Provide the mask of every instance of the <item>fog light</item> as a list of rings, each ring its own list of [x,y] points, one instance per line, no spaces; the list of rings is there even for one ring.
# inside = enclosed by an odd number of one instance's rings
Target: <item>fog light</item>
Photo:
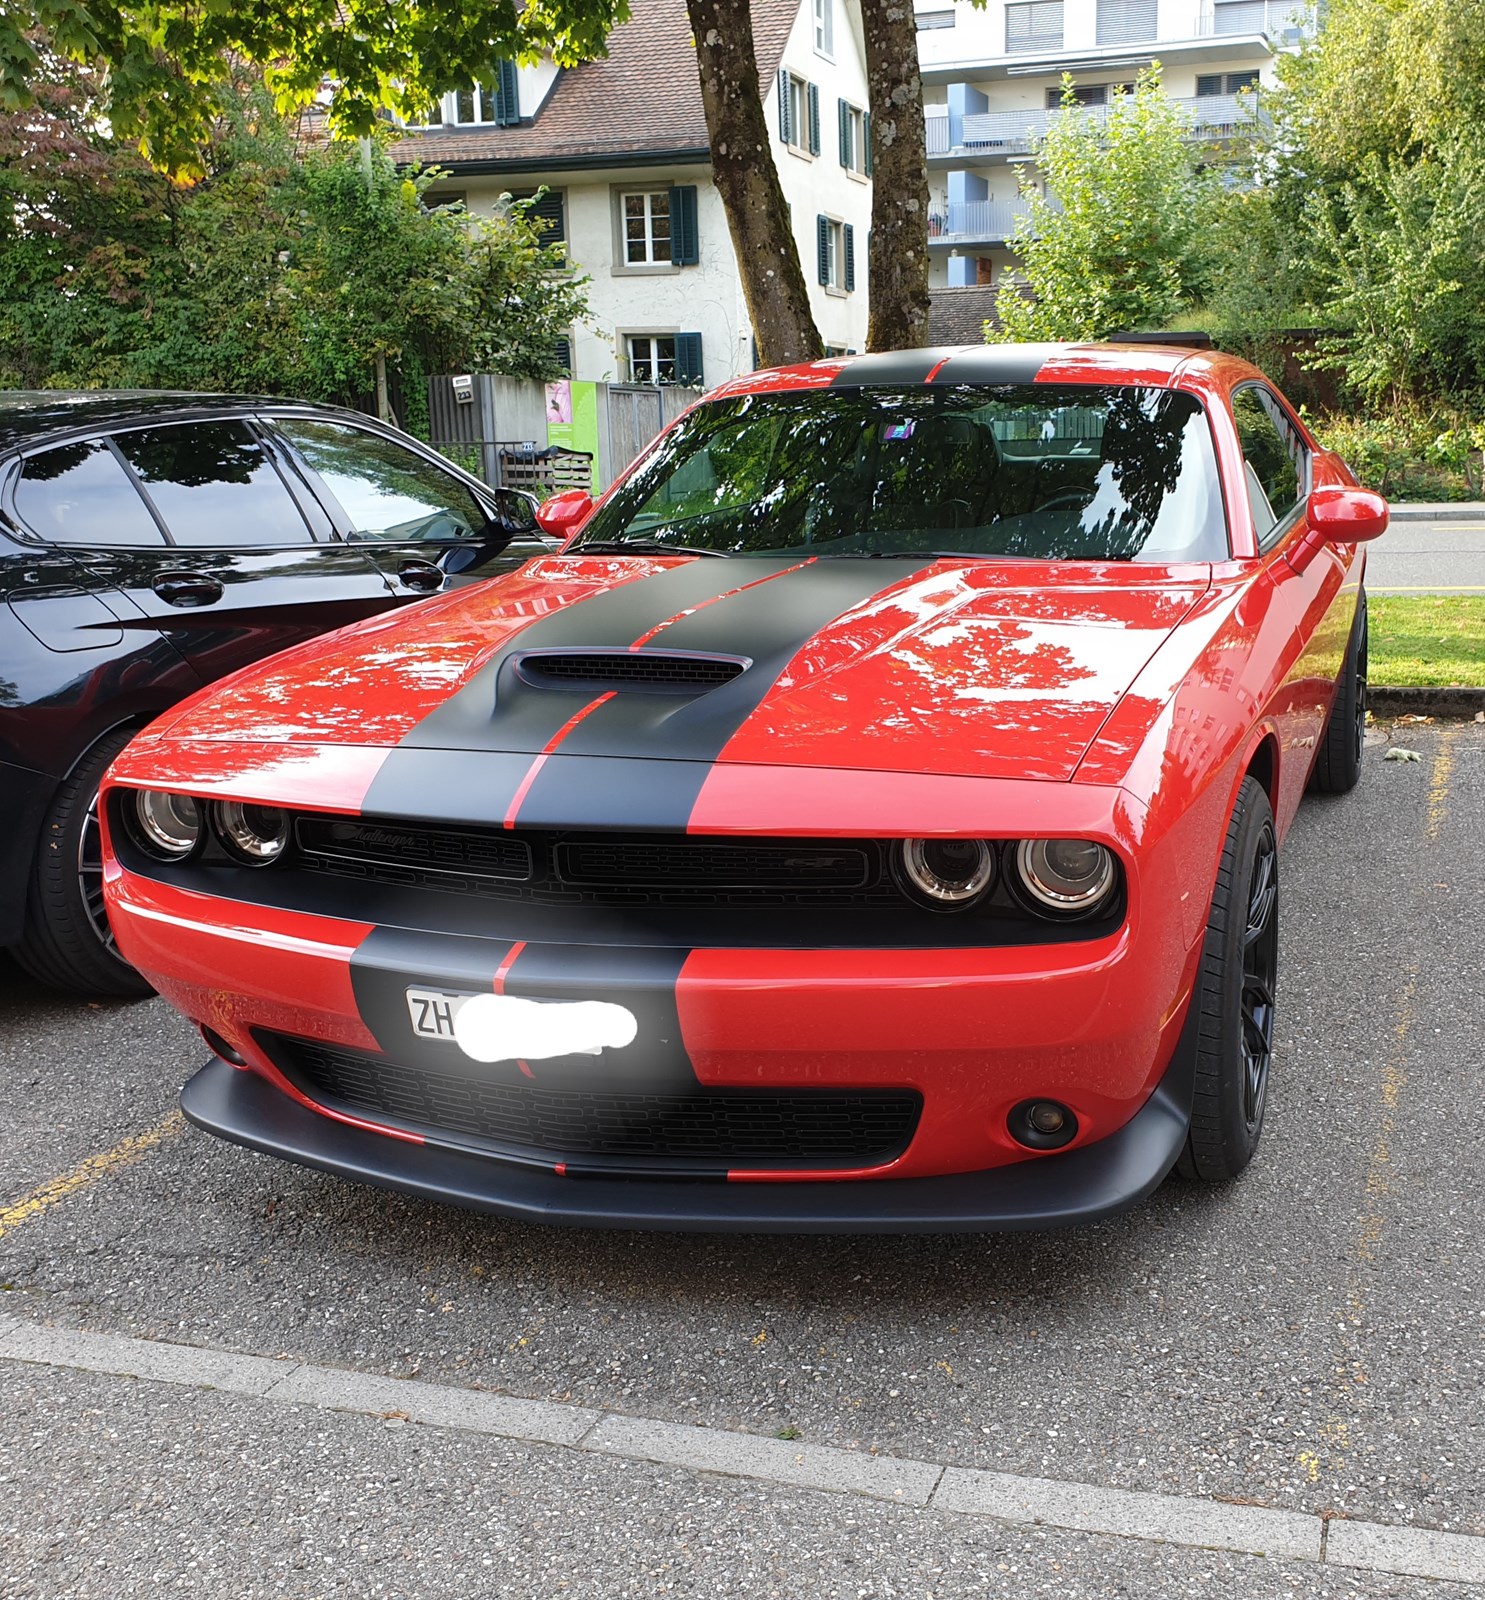
[[[1070,1143],[1077,1136],[1078,1124],[1074,1113],[1067,1107],[1051,1100],[1028,1100],[1017,1105],[1008,1116],[1008,1129],[1013,1139],[1027,1148],[1042,1150],[1058,1149]]]
[[[215,1054],[234,1066],[245,1067],[247,1063],[244,1057],[215,1030],[204,1024],[197,1023],[198,1029],[204,1041]]]
[[[265,865],[274,862],[283,854],[289,840],[289,818],[284,812],[275,808],[233,801],[215,802],[212,808],[213,825],[220,841],[229,854],[248,865]]]

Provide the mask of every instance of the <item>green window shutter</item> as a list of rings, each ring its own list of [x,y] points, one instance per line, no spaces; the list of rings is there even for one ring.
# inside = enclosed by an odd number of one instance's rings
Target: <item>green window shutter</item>
[[[808,86],[809,150],[812,155],[818,156],[821,150],[820,129],[820,102],[818,85],[812,83]]]
[[[854,227],[848,223],[843,225],[844,286],[847,291],[853,291],[855,286],[854,239]]]
[[[514,61],[502,60],[498,63],[497,86],[498,99],[496,120],[498,125],[511,125],[520,121],[517,66]]]
[[[818,214],[817,219],[817,251],[818,279],[821,285],[828,286],[830,282],[829,246],[830,242],[830,221],[824,214]]]
[[[864,174],[870,178],[873,172],[872,129],[872,119],[869,111],[863,114]]]
[[[792,143],[794,131],[791,126],[790,109],[790,76],[787,69],[780,69],[778,76],[778,101],[780,136],[782,141],[786,144]]]
[[[693,185],[671,187],[670,193],[671,261],[676,267],[699,264],[699,240],[697,218],[697,188]]]
[[[679,333],[675,336],[676,350],[676,383],[686,386],[699,386],[703,384],[702,339],[701,333]]]
[[[852,165],[851,132],[851,108],[844,99],[838,99],[838,123],[840,165],[848,170]]]

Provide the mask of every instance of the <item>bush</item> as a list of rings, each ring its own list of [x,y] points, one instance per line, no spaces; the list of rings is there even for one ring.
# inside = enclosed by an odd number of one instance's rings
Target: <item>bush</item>
[[[1321,446],[1340,455],[1366,486],[1394,499],[1439,502],[1481,498],[1485,425],[1453,414],[1402,412],[1379,417],[1332,413],[1307,418]]]

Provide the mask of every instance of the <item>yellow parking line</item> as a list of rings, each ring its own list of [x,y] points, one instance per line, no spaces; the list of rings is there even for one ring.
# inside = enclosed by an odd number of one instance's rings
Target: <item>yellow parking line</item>
[[[89,1157],[70,1172],[49,1181],[15,1203],[0,1209],[0,1238],[12,1231],[31,1218],[44,1212],[65,1198],[89,1186],[118,1169],[134,1162],[183,1129],[185,1120],[177,1109],[155,1127],[127,1138],[110,1150]]]

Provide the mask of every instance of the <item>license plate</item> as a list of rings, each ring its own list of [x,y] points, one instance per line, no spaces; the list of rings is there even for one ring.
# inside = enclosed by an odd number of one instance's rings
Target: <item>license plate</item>
[[[406,999],[413,1032],[420,1037],[456,1043],[454,1021],[460,1010],[476,995],[459,994],[409,987],[406,991]]]

